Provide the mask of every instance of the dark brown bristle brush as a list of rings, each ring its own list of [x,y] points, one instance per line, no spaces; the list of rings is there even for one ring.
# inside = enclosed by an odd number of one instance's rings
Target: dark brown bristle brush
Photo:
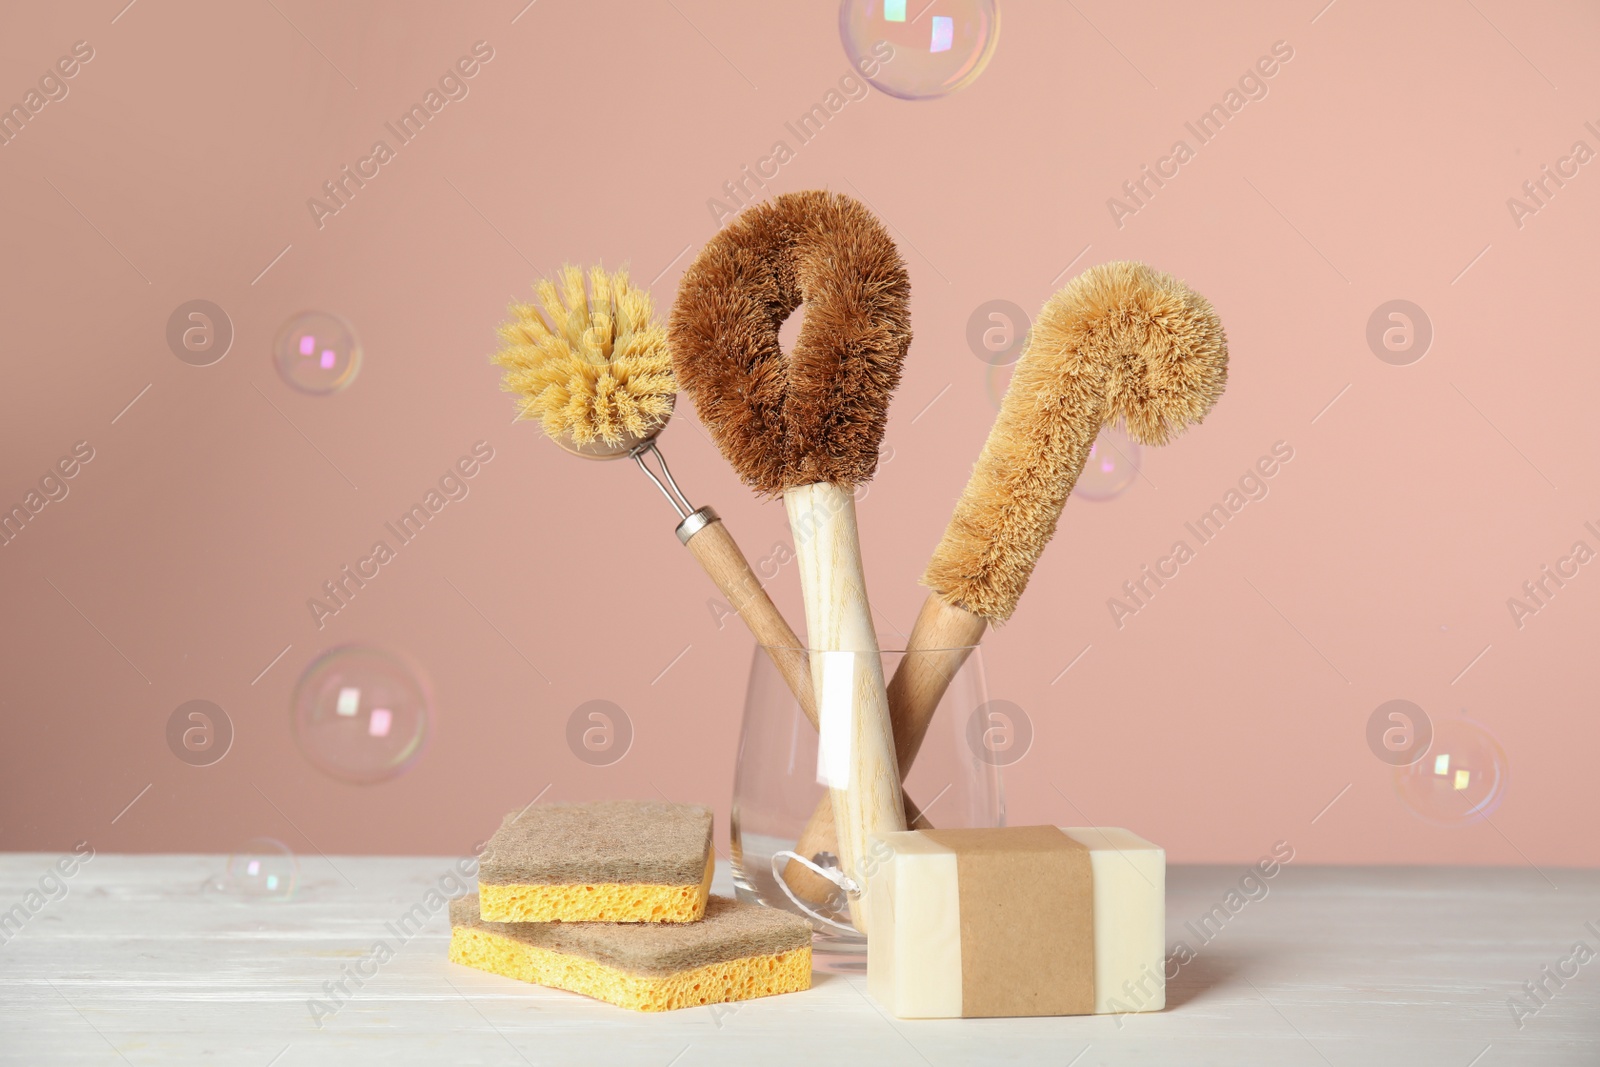
[[[818,705],[821,762],[837,827],[840,868],[862,892],[869,834],[905,828],[902,800],[879,650],[865,590],[852,492],[874,475],[890,400],[910,343],[909,278],[902,259],[882,224],[859,202],[834,192],[787,193],[748,209],[710,240],[683,277],[668,328],[676,374],[719,448],[744,481],[762,495],[783,496],[791,525],[806,611],[813,683]],[[792,354],[781,351],[779,327],[803,303],[806,315]],[[851,908],[854,923],[865,930],[865,910],[859,899]]]

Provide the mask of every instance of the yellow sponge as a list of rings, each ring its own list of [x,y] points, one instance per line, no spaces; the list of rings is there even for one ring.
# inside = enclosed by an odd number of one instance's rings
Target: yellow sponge
[[[657,1011],[742,1000],[808,989],[811,983],[811,928],[805,920],[791,914],[719,897],[710,898],[703,921],[677,924],[602,923],[492,923],[479,918],[479,900],[470,896],[451,901],[452,935],[449,954],[453,962],[511,978],[572,991],[638,1011]]]
[[[492,922],[692,922],[704,915],[714,863],[711,812],[702,806],[639,801],[610,801],[584,804],[536,806],[507,816],[489,843],[479,868],[480,918]]]
[[[621,883],[540,885],[523,883],[479,884],[481,917],[496,922],[602,921],[607,922],[693,922],[703,917],[714,868],[714,857],[708,857],[701,882],[697,886]]]

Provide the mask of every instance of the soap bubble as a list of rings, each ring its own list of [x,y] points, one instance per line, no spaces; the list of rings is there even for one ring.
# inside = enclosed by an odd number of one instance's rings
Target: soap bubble
[[[420,755],[429,730],[429,701],[421,682],[402,661],[376,649],[344,645],[324,653],[304,670],[293,696],[294,734],[302,751],[311,763],[334,778],[355,784],[371,784],[391,779],[408,769]]]
[[[332,394],[350,384],[358,373],[362,358],[361,346],[352,326],[340,316],[318,311],[304,311],[290,319],[281,327],[274,342],[274,361],[280,375],[288,385],[301,392],[316,395]]]
[[[1142,448],[1120,429],[1105,427],[1098,434],[1073,491],[1073,495],[1090,501],[1103,502],[1119,496],[1131,486],[1138,475],[1137,468],[1142,460]]]
[[[1433,741],[1425,756],[1409,766],[1395,768],[1395,786],[1403,802],[1417,815],[1430,822],[1446,825],[1460,825],[1478,821],[1493,813],[1504,798],[1508,777],[1508,760],[1503,748],[1485,728],[1465,718],[1433,722]]]
[[[996,0],[841,0],[839,18],[841,35],[847,56],[869,83],[890,96],[911,100],[938,98],[967,86],[980,75],[992,55],[998,37],[999,17]]]
[[[280,841],[267,837],[258,837],[250,840],[228,857],[226,872],[218,886],[221,890],[238,896],[287,900],[291,895],[298,879],[298,862],[292,851]]]

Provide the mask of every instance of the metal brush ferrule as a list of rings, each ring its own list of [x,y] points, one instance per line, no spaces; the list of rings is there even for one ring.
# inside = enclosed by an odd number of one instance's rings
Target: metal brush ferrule
[[[710,507],[706,506],[694,511],[681,522],[676,529],[677,536],[682,544],[687,545],[692,537],[707,526],[719,520],[717,513]]]

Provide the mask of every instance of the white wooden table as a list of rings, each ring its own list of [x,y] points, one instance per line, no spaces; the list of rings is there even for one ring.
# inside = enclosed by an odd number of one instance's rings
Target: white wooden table
[[[1546,870],[1557,889],[1532,870],[1286,868],[1202,946],[1186,926],[1223,900],[1245,869],[1173,868],[1168,883],[1169,942],[1186,941],[1199,952],[1170,985],[1166,1012],[1122,1017],[907,1022],[888,1018],[865,996],[864,978],[819,974],[812,991],[737,1005],[646,1015],[454,966],[445,960],[449,926],[443,908],[404,944],[385,926],[425,899],[454,863],[450,858],[302,857],[301,884],[287,903],[240,899],[204,886],[224,869],[222,856],[97,856],[70,880],[68,896],[45,904],[0,949],[0,1064],[212,1064],[288,1067],[312,1064],[630,1064],[683,1067],[707,1063],[911,1064],[1044,1063],[1090,1067],[1101,1064],[1448,1065],[1600,1064],[1600,958],[1582,967],[1518,1028],[1506,1001],[1548,966],[1556,970],[1580,939],[1600,952],[1600,871]],[[23,900],[57,857],[0,853],[0,912]],[[347,968],[374,971],[319,1029],[308,1006]],[[373,945],[399,946],[390,960],[374,966]],[[718,869],[718,891],[728,892],[727,871]]]

